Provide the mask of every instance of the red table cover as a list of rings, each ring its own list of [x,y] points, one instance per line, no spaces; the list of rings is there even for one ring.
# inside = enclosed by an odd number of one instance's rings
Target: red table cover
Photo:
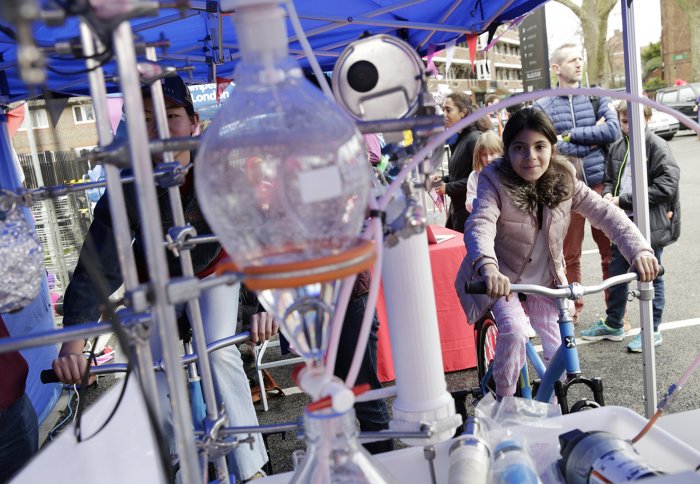
[[[462,234],[433,224],[431,227],[436,236],[443,234],[451,234],[456,236],[441,243],[429,245],[429,249],[436,303],[444,370],[446,372],[476,367],[476,358],[472,327],[467,324],[467,320],[454,289],[454,282],[458,270],[466,253]],[[378,334],[378,376],[383,383],[395,379],[383,287],[378,297],[377,310],[380,323]]]

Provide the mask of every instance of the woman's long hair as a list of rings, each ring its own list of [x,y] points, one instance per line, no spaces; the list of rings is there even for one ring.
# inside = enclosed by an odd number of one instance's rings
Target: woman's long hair
[[[451,99],[456,108],[461,112],[466,111],[465,117],[475,112],[478,108],[472,104],[470,98],[465,94],[461,92],[454,92],[447,95],[447,98]],[[474,128],[481,132],[484,132],[493,129],[493,125],[487,115],[486,117],[480,118],[469,126]]]

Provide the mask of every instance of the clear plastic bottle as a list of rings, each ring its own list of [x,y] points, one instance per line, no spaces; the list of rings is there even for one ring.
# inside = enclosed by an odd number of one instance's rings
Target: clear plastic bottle
[[[329,411],[305,412],[304,419],[305,439],[307,446],[305,458],[290,482],[294,484],[304,484],[313,482],[326,483],[367,484],[394,483],[395,479],[373,459],[369,452],[358,443],[354,408],[345,413],[340,414]]]
[[[514,440],[502,440],[495,448],[493,452],[493,459],[491,471],[491,482],[495,484],[538,484],[540,481],[533,462],[521,443]]]

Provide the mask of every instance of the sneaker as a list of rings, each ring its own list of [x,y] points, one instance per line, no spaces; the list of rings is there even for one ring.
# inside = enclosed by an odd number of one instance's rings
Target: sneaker
[[[641,333],[635,336],[630,342],[627,346],[628,351],[636,353],[642,353],[642,346]],[[654,332],[654,346],[657,347],[661,345],[663,341],[663,338],[659,330],[658,332]]]
[[[600,319],[588,329],[580,331],[582,339],[590,341],[597,341],[606,339],[619,342],[624,340],[624,330],[621,328],[612,328],[606,325],[603,319]]]

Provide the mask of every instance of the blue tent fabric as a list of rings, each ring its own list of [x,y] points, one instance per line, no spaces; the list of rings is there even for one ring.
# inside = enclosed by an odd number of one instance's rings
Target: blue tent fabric
[[[346,45],[364,35],[382,33],[401,37],[425,55],[431,46],[438,48],[453,40],[463,41],[465,34],[485,32],[490,26],[500,24],[519,17],[547,1],[545,0],[349,0],[331,2],[327,0],[295,0],[295,6],[312,48],[318,53],[317,57],[323,68],[329,70]],[[236,35],[228,15],[219,13],[219,1],[200,2],[191,0],[191,8],[182,13],[174,9],[163,9],[154,17],[137,18],[131,21],[134,33],[142,40],[153,41],[165,38],[171,43],[167,49],[158,49],[162,64],[178,67],[195,66],[187,83],[195,84],[215,81],[212,66],[214,57],[222,60],[215,65],[217,76],[231,78],[238,54]],[[30,90],[20,79],[16,64],[18,52],[12,35],[15,27],[0,20],[0,68],[6,77],[6,83],[0,81],[0,95],[11,101],[42,95],[39,89]],[[48,59],[49,71],[48,90],[73,94],[89,94],[86,74],[69,74],[86,68],[81,60],[62,60],[63,56],[54,55]],[[54,27],[38,24],[33,28],[37,45],[44,47],[53,46],[56,40],[77,39],[79,34],[79,19],[70,16],[62,26]],[[117,74],[114,62],[108,62],[105,66],[106,75]],[[301,52],[301,45],[295,40],[289,44],[293,53]],[[218,27],[219,14],[224,16],[220,33]],[[110,83],[108,89],[115,92],[119,87]],[[288,22],[289,37],[295,36],[293,30]],[[224,51],[219,51],[219,33]],[[302,55],[300,60],[304,66],[306,62]]]
[[[26,386],[26,392],[30,398],[41,423],[46,418],[53,408],[61,393],[61,386],[57,384],[44,385],[40,381],[40,372],[50,367],[58,352],[56,345],[47,346],[28,349],[21,352],[29,366],[29,373]],[[23,336],[31,333],[47,331],[54,329],[52,310],[47,281],[44,275],[39,293],[32,303],[18,312],[3,314],[3,319],[9,331],[12,336]],[[4,114],[0,114],[0,187],[6,189],[13,189],[19,187],[20,183],[15,162],[11,152],[10,140],[7,131],[6,118]],[[24,209],[24,215],[33,226],[34,222],[28,209]]]

